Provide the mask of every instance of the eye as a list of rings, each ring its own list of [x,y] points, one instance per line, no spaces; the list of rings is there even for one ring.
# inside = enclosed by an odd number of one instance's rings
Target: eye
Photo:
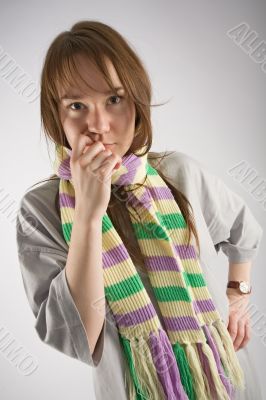
[[[115,95],[114,95],[109,98],[111,99],[119,99],[118,103],[117,101],[116,101],[111,104],[117,104],[121,103],[121,102],[123,98],[123,96]]]
[[[85,106],[82,103],[78,102],[73,102],[75,103],[71,103],[68,107],[73,111],[81,111],[83,106]],[[123,98],[123,96],[115,95],[114,95],[109,98],[110,99],[115,100],[110,102],[112,103],[110,104],[115,104],[113,105],[120,104],[122,102]],[[78,109],[74,108],[71,107],[75,105],[78,105],[79,107]],[[81,105],[81,109],[80,107]]]
[[[77,102],[73,102],[75,103],[71,103],[69,106],[69,108],[73,111],[80,111],[80,109],[74,109],[70,107],[73,105],[78,105],[76,104],[84,106],[82,105],[84,104]]]

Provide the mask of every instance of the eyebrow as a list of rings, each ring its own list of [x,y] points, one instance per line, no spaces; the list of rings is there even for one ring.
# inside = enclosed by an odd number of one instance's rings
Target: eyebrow
[[[60,100],[61,101],[66,99],[71,100],[84,98],[85,96],[78,94],[67,93],[61,97]],[[106,95],[108,95],[114,93],[114,91],[113,90],[109,90],[103,93]],[[115,88],[116,91],[123,90],[124,90],[124,88],[120,86],[116,87]]]

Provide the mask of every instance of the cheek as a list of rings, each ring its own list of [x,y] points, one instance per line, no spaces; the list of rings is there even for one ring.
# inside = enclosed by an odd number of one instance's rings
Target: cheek
[[[63,129],[70,144],[72,140],[74,136],[75,136],[81,132],[81,124],[80,119],[79,119],[76,117],[71,117],[65,113],[64,112],[61,116],[61,123],[63,127]]]
[[[122,128],[124,132],[127,132],[129,136],[132,136],[133,132],[134,134],[135,118],[135,109],[132,105],[132,107],[126,107],[122,110],[121,111],[121,117],[119,120]]]

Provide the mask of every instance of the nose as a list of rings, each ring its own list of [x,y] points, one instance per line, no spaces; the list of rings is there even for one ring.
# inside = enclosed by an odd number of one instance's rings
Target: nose
[[[94,140],[98,140],[100,136],[110,131],[110,128],[109,117],[107,113],[104,109],[100,109],[96,107],[95,108],[95,109],[90,111],[88,114],[87,120],[88,130],[91,134],[92,139]]]

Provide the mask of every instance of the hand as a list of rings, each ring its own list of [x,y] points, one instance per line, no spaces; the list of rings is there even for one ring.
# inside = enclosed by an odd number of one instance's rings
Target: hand
[[[248,307],[250,295],[248,294],[243,295],[236,292],[236,290],[234,289],[227,288],[226,294],[227,294],[229,310],[228,311],[228,315],[227,328],[232,339],[235,351],[237,351],[242,348],[247,344],[251,337],[250,316],[248,311]]]
[[[75,211],[82,214],[85,220],[90,220],[93,218],[102,218],[107,209],[111,193],[111,182],[112,172],[122,161],[121,157],[115,154],[110,150],[105,148],[103,144],[99,142],[93,142],[88,136],[81,136],[76,138],[76,142],[72,145],[72,154],[70,160],[70,165],[73,184],[75,192]]]

